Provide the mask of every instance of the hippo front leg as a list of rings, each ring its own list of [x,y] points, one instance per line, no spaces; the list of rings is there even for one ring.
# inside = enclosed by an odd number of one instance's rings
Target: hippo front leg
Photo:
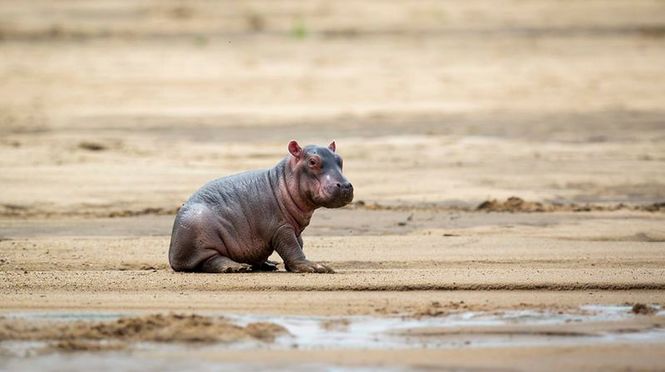
[[[297,236],[292,228],[283,225],[276,233],[274,239],[274,247],[276,251],[284,261],[286,270],[292,272],[326,273],[335,273],[332,269],[322,264],[307,260],[305,256],[301,245]]]

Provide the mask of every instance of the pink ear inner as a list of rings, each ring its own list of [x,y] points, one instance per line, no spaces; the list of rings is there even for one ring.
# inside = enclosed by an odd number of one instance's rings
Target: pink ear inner
[[[297,158],[301,157],[302,153],[302,149],[298,143],[294,140],[293,140],[289,142],[288,147],[289,152],[295,157]]]
[[[336,144],[334,140],[329,144],[328,148],[333,152],[337,151],[336,150]]]

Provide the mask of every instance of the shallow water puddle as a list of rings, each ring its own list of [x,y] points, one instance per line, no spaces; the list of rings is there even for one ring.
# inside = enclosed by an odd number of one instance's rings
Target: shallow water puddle
[[[258,322],[269,322],[285,327],[291,335],[279,336],[272,342],[240,340],[236,342],[214,342],[198,344],[197,349],[230,349],[243,350],[256,348],[265,349],[295,348],[304,349],[356,348],[363,349],[419,348],[493,346],[514,346],[548,344],[569,344],[630,341],[644,341],[665,342],[665,311],[657,306],[652,306],[653,316],[637,315],[631,312],[631,306],[625,305],[608,306],[602,305],[587,305],[574,312],[569,313],[533,310],[510,310],[498,312],[462,312],[432,317],[382,316],[319,317],[315,316],[286,316],[221,314],[232,323],[242,326]],[[133,315],[129,313],[74,312],[31,312],[4,314],[5,319],[44,320],[62,322],[80,321],[109,321]],[[45,343],[37,341],[0,341],[0,348],[6,354],[23,355]],[[185,343],[139,342],[132,346],[137,349],[149,350],[187,347]]]
[[[514,310],[497,313],[469,312],[456,313],[443,316],[415,318],[411,317],[375,317],[363,316],[338,318],[247,316],[233,317],[240,324],[257,321],[270,321],[286,327],[294,337],[279,338],[274,347],[286,346],[307,349],[352,348],[378,349],[393,348],[426,348],[472,346],[521,346],[542,344],[635,341],[648,341],[665,342],[665,328],[660,328],[663,322],[641,322],[632,325],[631,319],[640,319],[639,315],[631,314],[631,306],[608,306],[593,305],[581,307],[578,314],[528,310]],[[654,306],[654,316],[665,319],[665,312]]]
[[[130,347],[119,350],[103,347],[114,340],[102,340],[100,349],[72,352],[50,347],[53,341],[0,341],[0,370],[43,370],[96,371],[134,370],[139,365],[141,371],[210,370],[233,370],[252,371],[257,370],[318,371],[375,370],[371,368],[311,363],[306,361],[281,365],[267,364],[266,360],[247,363],[232,363],[213,357],[223,351],[282,350],[301,350],[380,349],[498,347],[639,342],[665,343],[665,311],[656,306],[650,308],[649,316],[633,314],[631,306],[611,306],[589,305],[569,313],[534,310],[512,310],[497,312],[462,312],[432,317],[390,316],[386,317],[364,316],[338,317],[284,316],[223,314],[231,323],[243,327],[258,322],[269,322],[284,327],[289,333],[273,340],[249,339],[227,342],[186,343],[176,342],[129,342]],[[85,312],[32,312],[4,314],[5,321],[13,319],[37,323],[45,321],[63,325],[76,321],[112,322],[124,317],[134,317],[140,314]],[[388,369],[398,371],[399,367]]]

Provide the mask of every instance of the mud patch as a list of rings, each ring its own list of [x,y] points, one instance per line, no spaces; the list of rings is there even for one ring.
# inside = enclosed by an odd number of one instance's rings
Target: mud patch
[[[366,202],[362,200],[357,201],[346,207],[346,209],[357,209],[381,211],[416,211],[467,212],[495,212],[502,213],[567,212],[600,212],[623,211],[658,212],[665,212],[665,202],[660,202],[648,204],[626,204],[622,203],[612,204],[597,204],[587,203],[583,204],[573,203],[555,203],[527,201],[519,197],[513,196],[503,201],[495,199],[487,200],[475,206],[458,205],[438,203],[396,204],[386,204],[374,202]]]
[[[657,313],[658,309],[655,307],[647,304],[637,303],[632,306],[631,311],[632,313],[640,315],[652,315]]]
[[[78,143],[78,148],[89,151],[94,151],[94,152],[107,150],[108,148],[109,147],[104,144],[96,142],[85,141]]]
[[[58,341],[52,345],[57,349],[76,350],[102,349],[108,347],[115,349],[122,346],[119,342],[231,342],[253,340],[272,342],[279,336],[289,334],[285,327],[267,322],[256,322],[241,326],[234,324],[227,318],[195,315],[171,314],[166,315],[155,314],[135,317],[122,317],[115,320],[60,322],[44,320],[11,319],[7,318],[0,319],[0,341]],[[105,340],[111,343],[94,342]]]
[[[425,305],[417,308],[410,312],[410,316],[419,319],[424,317],[428,317],[445,316],[450,314],[454,312],[464,311],[468,311],[470,309],[469,306],[462,301],[458,302],[452,301],[444,305],[437,301],[432,301],[429,305]],[[479,310],[479,307],[476,307],[475,310]]]
[[[613,236],[593,237],[589,238],[577,237],[571,237],[559,238],[565,240],[581,240],[603,242],[648,242],[650,243],[665,242],[665,235],[659,233],[649,232],[639,232],[631,235],[619,236]]]
[[[105,340],[98,341],[88,340],[63,340],[51,344],[47,350],[60,351],[106,351],[123,350],[129,347],[128,343],[120,341],[115,341],[109,342]]]
[[[118,210],[109,212],[105,216],[104,213],[100,211],[102,214],[101,216],[95,215],[98,217],[109,217],[113,218],[118,217],[129,217],[145,215],[174,215],[178,212],[179,208],[167,208],[158,207],[154,208],[145,208],[137,210]]]
[[[348,319],[344,318],[340,318],[338,319],[330,319],[322,320],[320,324],[321,329],[329,331],[335,330],[344,331],[348,330],[349,326],[352,322]]]
[[[524,199],[514,196],[508,198],[504,201],[499,201],[495,199],[486,201],[477,206],[475,210],[489,212],[507,212],[512,213],[519,212],[523,213],[536,212],[581,212],[604,211],[614,211],[625,210],[651,212],[656,212],[665,211],[665,202],[654,203],[645,205],[629,205],[621,203],[609,205],[591,204],[568,204],[546,203],[525,201]]]
[[[106,218],[127,217],[131,217],[147,215],[175,215],[180,207],[155,207],[133,208],[126,208],[115,206],[108,206],[102,205],[96,206],[82,205],[71,208],[61,208],[46,206],[8,204],[0,204],[0,217],[41,218],[66,217]]]

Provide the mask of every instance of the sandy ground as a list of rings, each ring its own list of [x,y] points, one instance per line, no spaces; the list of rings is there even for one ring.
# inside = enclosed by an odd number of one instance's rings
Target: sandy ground
[[[603,1],[567,2],[537,1],[409,2],[220,2],[0,2],[0,313],[62,310],[323,315],[417,315],[431,312],[433,302],[444,312],[540,309],[573,311],[586,304],[665,303],[665,172],[665,5],[659,1]],[[226,275],[178,274],[168,269],[166,254],[174,211],[196,189],[210,179],[248,169],[270,167],[286,154],[286,143],[294,137],[303,143],[326,143],[335,138],[358,203],[344,209],[319,211],[304,236],[307,256],[335,267],[335,275],[304,275],[281,272]],[[349,350],[229,351],[210,360],[263,360],[287,365],[299,360],[348,365],[508,369],[615,368],[658,369],[665,363],[663,343],[515,348],[411,350]],[[487,212],[474,210],[482,201],[512,197],[542,204],[547,212]]]

